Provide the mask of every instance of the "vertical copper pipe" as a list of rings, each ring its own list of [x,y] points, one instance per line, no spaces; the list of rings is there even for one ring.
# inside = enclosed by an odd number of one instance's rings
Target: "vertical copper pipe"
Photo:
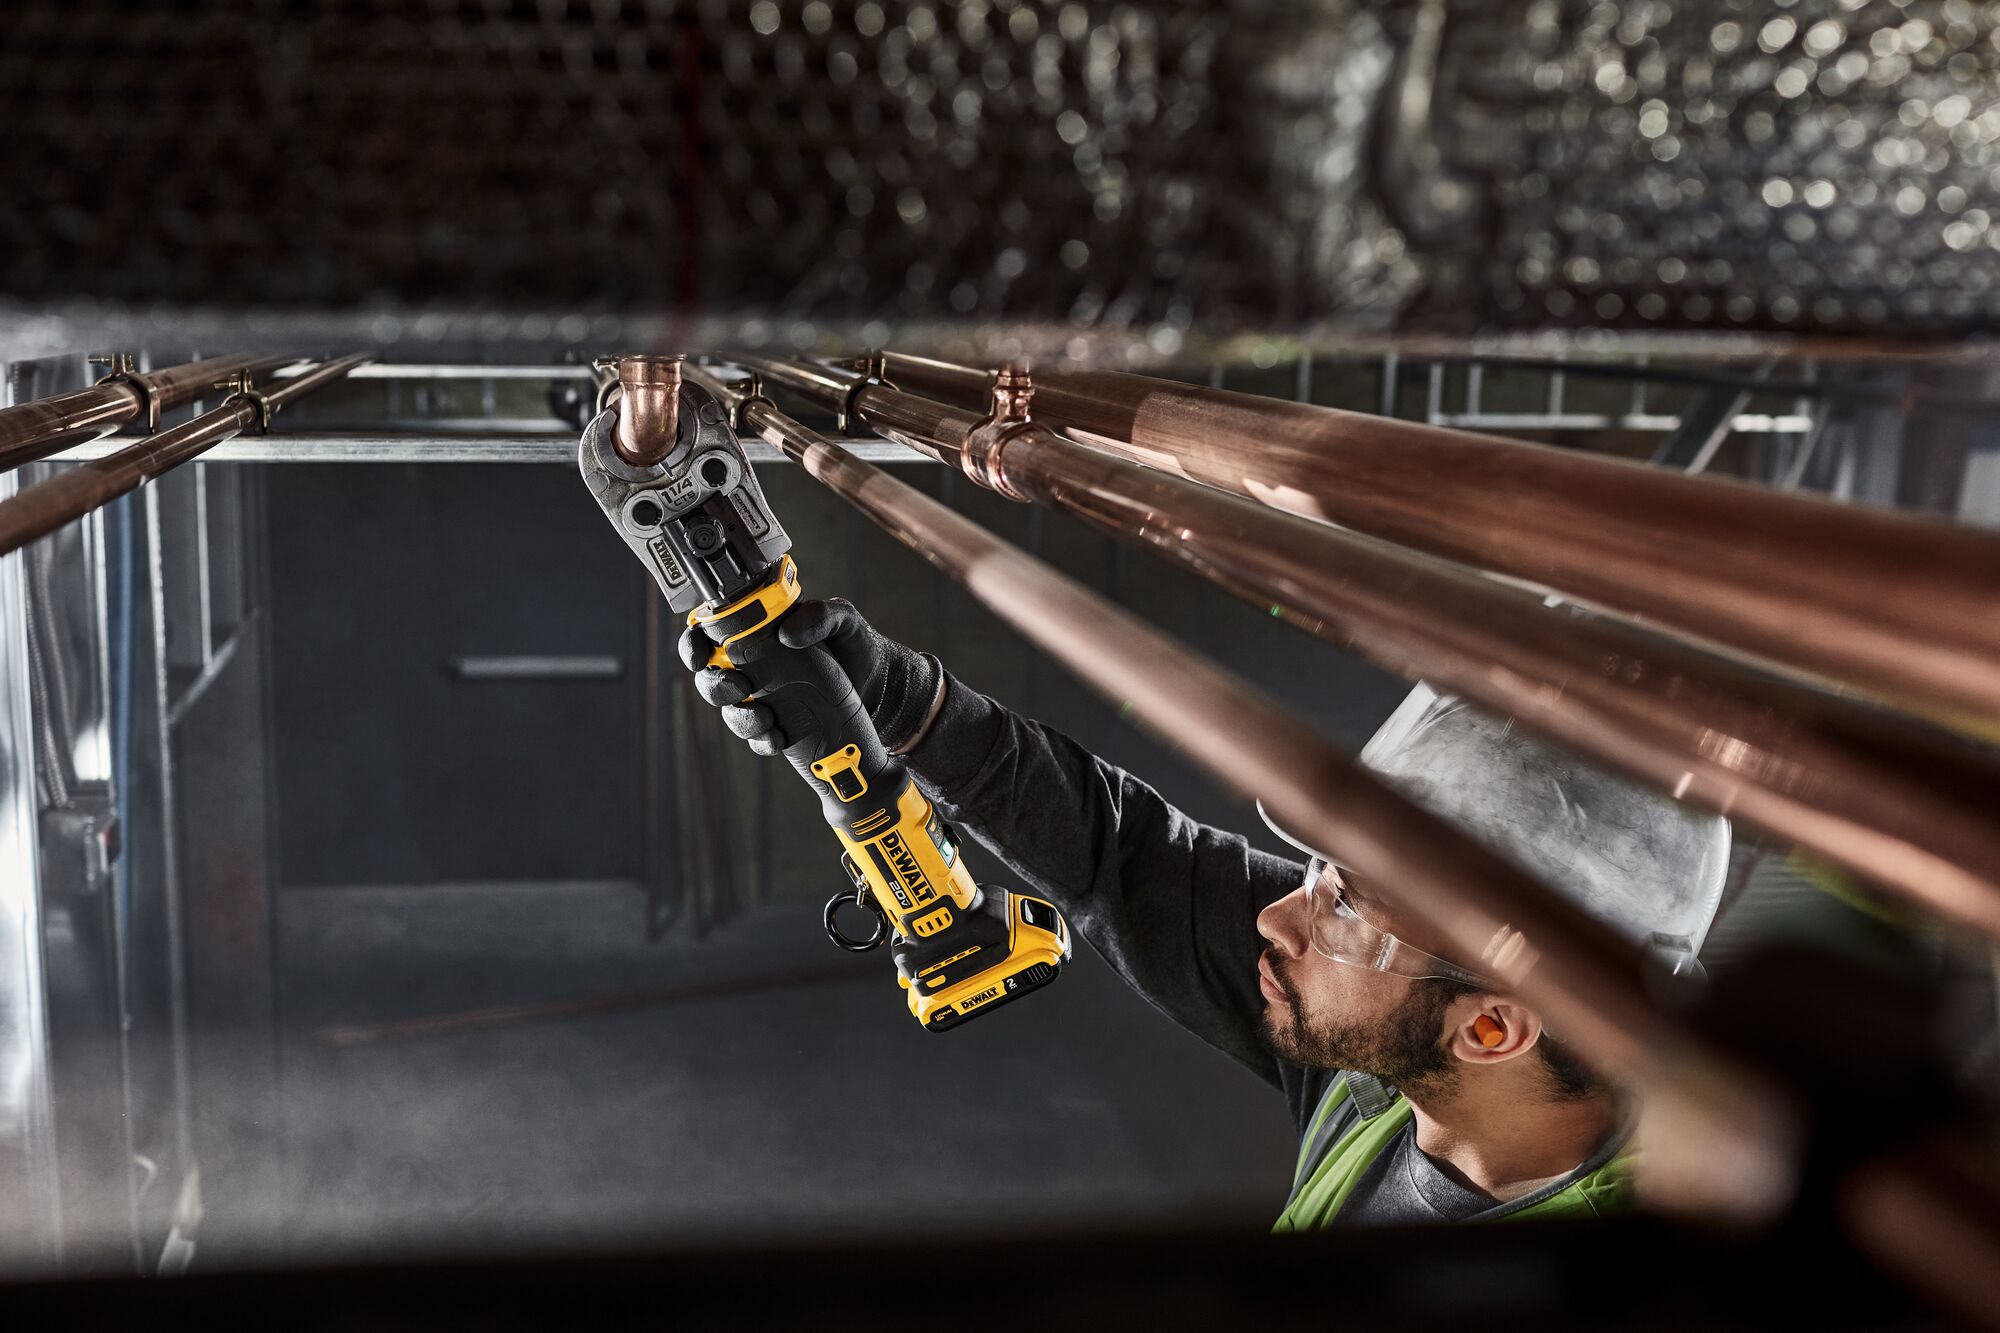
[[[141,414],[149,393],[165,411],[213,391],[216,384],[244,371],[257,376],[302,359],[296,356],[249,357],[240,353],[162,369],[135,376],[148,391],[119,378],[87,388],[0,409],[0,472],[108,435]]]
[[[1457,567],[1091,450],[1031,428],[1008,437],[996,456],[1006,479],[1021,495],[1069,512],[1120,539],[1134,541],[1283,619],[1393,671],[1425,679],[1674,794],[1805,846],[1951,920],[2000,939],[2000,825],[1991,810],[2000,772],[1989,755],[1933,729],[1746,669],[1738,663],[1610,619],[1586,617]],[[980,419],[888,388],[799,375],[776,363],[758,363],[770,379],[821,397],[852,392],[862,418],[951,462]]]
[[[1677,1158],[1688,1172],[1672,1182],[1680,1201],[1753,1216],[1768,1215],[1788,1194],[1793,1132],[1787,1105],[1756,1073],[1733,1067],[1652,1003],[1642,952],[1521,871],[1384,786],[1252,686],[1117,606],[902,482],[833,445],[760,400],[742,404],[741,421],[949,576],[1088,684],[1230,788],[1263,800],[1283,821],[1320,845],[1340,848],[1373,883],[1395,887],[1399,904],[1437,933],[1459,957],[1538,1006],[1583,1054],[1643,1092],[1655,1123],[1702,1144],[1704,1151]]]
[[[1282,509],[1541,584],[1773,662],[1937,709],[2000,720],[2000,534],[1908,515],[1862,508],[1439,427],[1115,373],[1085,371],[1038,376],[1037,419],[1103,448]],[[884,374],[901,387],[971,405],[982,400],[986,376],[967,367],[890,353]]]
[[[617,367],[621,396],[621,407],[613,441],[614,451],[626,462],[636,467],[653,467],[666,458],[673,448],[678,434],[679,393],[684,358],[680,356],[629,356],[618,359]]]
[[[145,438],[105,458],[83,463],[0,502],[0,556],[9,553],[192,459],[257,423],[263,413],[256,399],[238,395],[194,420]],[[325,362],[258,395],[272,412],[373,359],[370,355],[356,355]]]

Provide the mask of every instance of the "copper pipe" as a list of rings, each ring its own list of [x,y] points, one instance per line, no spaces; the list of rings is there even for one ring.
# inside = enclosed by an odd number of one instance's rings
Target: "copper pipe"
[[[983,402],[994,377],[993,371],[941,360],[894,352],[883,352],[880,361],[882,378],[896,388],[958,404],[970,405]],[[1054,379],[1052,372],[1040,371],[1035,376],[1039,406],[1047,407],[1039,401]]]
[[[1585,616],[1451,565],[1068,444],[1044,432],[1025,432],[1005,447],[1006,476],[1032,499],[1055,506],[1213,580],[1242,599],[1388,669],[1431,682],[1687,800],[1798,843],[1938,914],[2000,940],[2000,824],[1992,816],[2000,765],[1959,738],[1849,701],[1756,673],[1731,660],[1607,618]]]
[[[1270,505],[1536,583],[1821,677],[1844,681],[1944,712],[2000,720],[2000,534],[1909,515],[1863,508],[1450,429],[1116,373],[1084,371],[1038,376],[1037,419],[1094,445]],[[889,381],[967,404],[983,401],[987,376],[967,367],[890,353],[883,364]]]
[[[1436,933],[1454,954],[1536,1005],[1583,1055],[1646,1094],[1654,1123],[1697,1138],[1706,1151],[1681,1157],[1687,1171],[1668,1186],[1680,1200],[1758,1217],[1781,1205],[1789,1190],[1793,1131],[1788,1107],[1758,1074],[1730,1065],[1652,1003],[1642,952],[1485,848],[1381,784],[1262,693],[1116,605],[797,423],[763,400],[739,401],[740,420],[949,576],[1104,696],[1230,788],[1263,800],[1284,822],[1318,845],[1339,848],[1374,883],[1394,887],[1400,905]],[[962,441],[936,437],[931,447],[946,454]]]
[[[244,371],[257,376],[303,359],[296,356],[252,357],[236,354],[133,375],[146,390],[123,378],[108,379],[91,387],[0,409],[0,471],[43,458],[76,444],[91,442],[115,431],[145,411],[150,396],[162,412],[211,392],[216,384]]]
[[[731,364],[756,368],[758,372],[774,382],[786,384],[830,406],[839,407],[850,389],[862,383],[862,378],[850,372],[804,362],[769,358],[756,355],[731,353],[724,358]],[[711,376],[705,382],[712,385],[717,383]]]
[[[1740,664],[1612,619],[1584,616],[1458,567],[1069,443],[1039,429],[1010,435],[998,455],[1005,479],[1020,493],[1188,568],[1260,608],[1387,669],[1429,681],[1671,793],[1802,845],[1944,917],[2000,939],[2000,828],[1990,810],[2000,774],[1990,756],[1945,733],[1747,669]],[[861,417],[893,434],[883,422],[927,418],[945,445],[968,439],[980,418],[942,405],[912,408],[910,395],[833,371],[802,378],[773,363],[760,363],[772,379],[825,396],[852,394]],[[957,463],[957,450],[932,443],[928,451]]]
[[[104,458],[84,463],[0,501],[0,555],[5,555],[114,500],[256,424],[287,403],[341,377],[374,357],[364,354],[327,361],[264,391],[231,394],[218,408],[181,425],[144,438]]]
[[[873,386],[850,372],[750,355],[731,354],[728,360],[762,376],[772,384],[786,387],[839,412],[853,410],[882,435],[959,467],[959,446],[939,441],[963,440],[980,419],[981,415],[913,394],[889,391],[886,386]]]
[[[679,395],[684,357],[677,356],[625,356],[617,361],[621,406],[613,441],[614,451],[626,462],[636,467],[652,467],[663,461],[673,449],[678,437]]]

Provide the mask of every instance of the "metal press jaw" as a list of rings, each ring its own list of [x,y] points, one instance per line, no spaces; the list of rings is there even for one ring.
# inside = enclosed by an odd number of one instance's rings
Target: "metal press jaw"
[[[661,588],[673,612],[683,615],[706,603],[730,601],[763,578],[790,548],[790,539],[771,511],[720,401],[695,384],[679,380],[678,358],[624,357],[617,361],[621,391],[610,396],[609,406],[587,425],[579,444],[579,470],[606,517]],[[629,460],[633,454],[659,456],[650,465]]]

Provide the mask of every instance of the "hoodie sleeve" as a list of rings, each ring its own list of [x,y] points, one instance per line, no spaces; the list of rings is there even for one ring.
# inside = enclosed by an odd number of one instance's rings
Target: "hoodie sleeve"
[[[1190,820],[1143,781],[1099,758],[1060,732],[1011,712],[947,674],[945,699],[930,730],[905,759],[923,789],[959,828],[998,857],[1029,889],[1061,907],[1076,931],[1143,997],[1187,1029],[1296,1097],[1304,1072],[1268,1054],[1257,1037],[1263,1002],[1254,971],[1262,946],[1254,920],[1264,906],[1299,886],[1303,866],[1256,850],[1243,837]]]

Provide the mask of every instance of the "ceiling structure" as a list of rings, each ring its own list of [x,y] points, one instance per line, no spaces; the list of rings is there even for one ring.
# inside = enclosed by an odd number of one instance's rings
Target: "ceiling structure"
[[[1813,0],[1755,7],[1728,0],[1492,4],[1471,0],[1238,0],[1225,4],[756,0],[472,0],[195,10],[39,1],[10,11],[0,63],[0,140],[0,356],[243,332],[396,348],[813,347],[914,343],[950,350],[1154,362],[1304,341],[1319,348],[1616,334],[1623,345],[1724,350],[1834,339],[1822,352],[1984,336],[2000,315],[1992,252],[2000,245],[2000,108],[1983,95],[2000,74],[2000,13],[1964,0]]]

